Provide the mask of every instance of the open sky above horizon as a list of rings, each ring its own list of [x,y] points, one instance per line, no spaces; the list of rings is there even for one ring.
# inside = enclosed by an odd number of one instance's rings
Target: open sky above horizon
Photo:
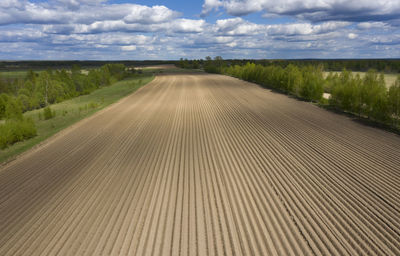
[[[208,56],[221,56],[225,58],[288,59],[301,58],[400,58],[400,0],[282,0],[278,1],[266,0],[141,0],[135,1],[117,0],[0,0],[0,60],[86,60],[108,60],[129,59],[136,60],[194,58],[199,59]]]

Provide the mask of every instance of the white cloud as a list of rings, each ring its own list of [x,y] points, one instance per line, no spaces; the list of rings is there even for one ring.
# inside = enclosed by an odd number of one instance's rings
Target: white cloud
[[[270,35],[302,35],[319,34],[328,33],[351,25],[351,22],[338,22],[332,21],[314,25],[310,23],[296,23],[282,24],[264,25],[252,23],[238,17],[229,19],[217,20],[215,26],[215,31],[220,34],[229,35]]]
[[[307,35],[311,34],[315,31],[314,30],[312,25],[308,23],[296,23],[292,24],[285,24],[269,25],[268,28],[269,34],[274,35]]]
[[[251,13],[262,11],[267,15],[274,14],[294,16],[301,19],[315,21],[340,20],[348,21],[385,20],[395,19],[399,17],[400,13],[400,1],[396,0],[387,0],[383,1],[371,0],[282,0],[278,1],[274,0],[232,0],[210,1],[206,0],[203,5],[203,14],[209,13],[213,10],[222,7],[230,14],[236,16],[242,16]]]
[[[129,23],[150,24],[168,22],[181,15],[179,13],[164,6],[155,6],[151,7],[135,4],[100,4],[105,1],[90,0],[92,1],[62,0],[56,0],[64,4],[60,5],[52,5],[45,3],[40,3],[25,1],[16,2],[9,0],[0,4],[0,25],[21,23],[26,24],[45,24],[49,23],[64,24],[91,24],[95,22],[108,20],[113,21],[122,21]]]
[[[375,29],[386,29],[390,27],[390,25],[386,23],[382,22],[362,22],[358,24],[357,23],[357,28],[362,29],[360,30]]]
[[[221,6],[223,5],[222,1],[218,0],[205,0],[204,5],[203,3],[202,9],[201,16],[204,16],[209,14],[213,9],[217,9]]]
[[[77,10],[79,9],[81,5],[96,5],[108,1],[106,0],[51,0],[54,2],[51,4],[60,5],[61,3],[61,6],[65,7],[68,9],[73,10]]]
[[[393,18],[398,11],[398,4],[392,0],[386,0],[387,6],[383,6],[381,1],[327,0],[284,0],[280,1],[262,0],[208,0],[204,2],[202,15],[210,14],[215,10],[219,10],[210,21],[217,16],[216,22],[208,22],[200,18],[192,18],[161,5],[151,6],[102,0],[0,0],[0,58],[7,59],[13,58],[38,59],[46,58],[87,59],[116,59],[123,58],[144,59],[203,58],[208,55],[236,58],[266,58],[359,57],[398,57],[400,53],[400,19]],[[237,16],[253,12],[260,11],[268,20],[291,16],[284,24],[264,24],[257,22],[251,22],[242,17],[220,18],[223,10]]]
[[[349,33],[348,36],[349,39],[354,39],[358,37],[358,35],[353,33]]]
[[[167,22],[180,15],[179,13],[171,10],[164,6],[155,6],[151,7],[136,5],[131,5],[129,14],[123,18],[125,22],[130,23],[142,23],[147,24]]]
[[[169,24],[171,32],[176,32],[181,33],[179,32],[186,33],[197,33],[202,32],[206,23],[204,20],[181,19],[180,19],[176,19],[178,20],[174,20],[171,24]]]
[[[40,31],[33,29],[28,29],[30,28],[26,29],[21,29],[15,30],[17,29],[6,31],[0,31],[0,42],[23,42],[38,41],[48,36],[44,33]]]
[[[121,46],[121,50],[126,51],[134,51],[138,48],[134,45],[128,45],[126,46]]]
[[[21,8],[23,5],[23,1],[15,0],[2,0],[0,3],[0,8]]]
[[[215,28],[216,32],[223,34],[230,35],[249,35],[257,33],[262,33],[265,27],[266,26],[253,23],[246,21],[241,18],[231,18],[233,19],[229,19],[217,20],[216,23]]]
[[[180,19],[175,19],[169,22],[149,24],[137,23],[127,23],[121,20],[113,20],[97,21],[91,24],[81,24],[59,25],[46,25],[42,28],[46,33],[67,34],[75,33],[76,34],[91,34],[95,33],[116,32],[154,32],[177,33],[197,33],[202,32],[206,23],[204,20]]]

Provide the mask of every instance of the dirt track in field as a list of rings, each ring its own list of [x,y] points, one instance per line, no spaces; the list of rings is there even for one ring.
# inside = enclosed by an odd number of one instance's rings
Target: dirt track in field
[[[37,149],[0,169],[0,255],[368,255],[400,255],[400,136],[365,126],[307,103],[296,100],[229,77],[201,74],[161,75],[148,85],[116,104],[81,122]]]

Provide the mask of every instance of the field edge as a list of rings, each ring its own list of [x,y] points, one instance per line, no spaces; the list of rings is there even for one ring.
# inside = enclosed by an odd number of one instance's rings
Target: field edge
[[[132,79],[142,80],[143,78],[147,79],[144,81],[131,91],[123,96],[111,101],[100,107],[86,114],[75,120],[71,120],[63,125],[58,127],[46,134],[42,137],[38,135],[30,139],[24,141],[18,142],[12,145],[5,150],[8,150],[13,147],[16,148],[9,150],[12,152],[7,152],[3,155],[1,154],[5,152],[0,152],[0,171],[8,165],[18,159],[24,158],[25,156],[30,154],[33,151],[65,133],[79,125],[80,123],[85,122],[123,100],[130,95],[136,92],[154,80],[156,76],[152,74],[147,76],[141,77],[133,77],[125,79],[105,88],[101,88],[93,92],[94,93],[100,90],[109,88],[121,82],[126,82]],[[88,95],[83,95],[76,98],[67,101],[76,100],[79,98],[87,96]],[[41,109],[39,110],[28,111],[30,112],[37,112],[43,110]],[[64,104],[67,102],[62,102],[54,105]]]

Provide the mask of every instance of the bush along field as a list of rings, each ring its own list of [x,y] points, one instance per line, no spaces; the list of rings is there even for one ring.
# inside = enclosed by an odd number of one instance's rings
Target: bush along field
[[[218,73],[232,76],[247,81],[256,83],[267,88],[271,88],[307,101],[311,101],[329,109],[349,113],[357,117],[370,123],[388,128],[396,132],[400,131],[400,75],[389,89],[386,85],[384,75],[373,70],[369,70],[362,77],[358,74],[354,74],[350,71],[343,70],[342,72],[331,73],[325,78],[322,65],[297,66],[292,64],[288,65],[284,68],[278,65],[272,65],[264,66],[259,64],[249,63],[242,65],[235,65],[227,66],[220,57],[213,60],[209,58],[204,61],[204,71],[211,73]],[[328,92],[332,95],[327,99],[323,97],[324,92]]]
[[[61,71],[44,71],[46,75],[34,73],[35,83],[32,83],[28,77],[24,83],[18,82],[24,86],[17,91],[17,94],[3,92],[0,96],[0,112],[2,119],[0,122],[0,163],[22,152],[72,124],[115,102],[121,98],[133,92],[153,79],[152,74],[127,74],[123,65],[117,69],[112,66],[117,64],[107,64],[108,67],[103,67],[97,70],[92,70],[86,75],[78,71],[67,72]],[[45,84],[41,84],[42,80],[38,79],[42,76],[50,77],[47,90],[47,104],[29,105],[29,102],[46,102]],[[25,94],[19,94],[18,92],[26,90],[29,92],[28,103],[29,108],[25,108],[20,96]],[[59,81],[59,86],[53,84],[52,75],[56,78],[60,73],[68,79],[66,80]],[[57,93],[57,97],[49,94],[53,87],[58,87]],[[76,85],[74,81],[69,84],[74,74],[79,78]],[[30,90],[25,87],[26,84],[33,84]],[[93,73],[95,73],[97,78],[92,81],[87,80],[94,77]]]
[[[19,105],[14,102],[8,104],[5,111],[7,118],[4,123],[0,125],[0,149],[4,149],[13,144],[19,141],[31,138],[37,135],[37,131],[34,123],[31,118],[25,118],[22,113],[22,110]]]

